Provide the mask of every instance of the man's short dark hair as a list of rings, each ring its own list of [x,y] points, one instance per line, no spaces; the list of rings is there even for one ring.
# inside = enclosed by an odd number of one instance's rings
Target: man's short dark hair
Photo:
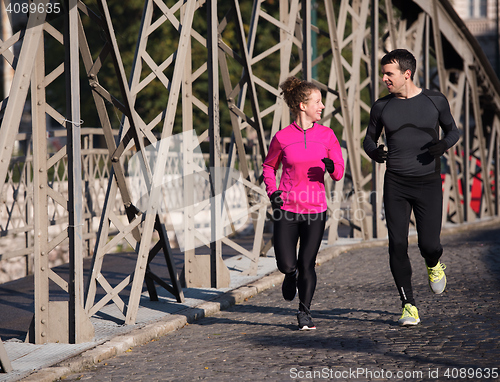
[[[411,70],[411,80],[413,81],[414,76],[416,69],[416,60],[413,54],[408,51],[409,50],[403,49],[395,49],[384,56],[381,60],[381,65],[383,66],[392,63],[396,63],[399,65],[400,69],[403,73],[407,70]]]

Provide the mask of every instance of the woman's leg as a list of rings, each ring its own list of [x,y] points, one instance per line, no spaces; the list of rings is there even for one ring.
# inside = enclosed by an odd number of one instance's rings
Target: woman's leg
[[[297,214],[282,210],[276,210],[274,213],[274,241],[275,257],[279,271],[285,274],[293,274],[297,268],[297,255],[296,249],[299,236],[299,229],[298,225]]]
[[[320,247],[324,232],[326,217],[326,212],[315,214],[304,214],[301,222],[299,228],[300,243],[298,257],[298,290],[300,302],[299,310],[308,312],[315,290],[317,278],[315,270],[315,266],[317,254]]]

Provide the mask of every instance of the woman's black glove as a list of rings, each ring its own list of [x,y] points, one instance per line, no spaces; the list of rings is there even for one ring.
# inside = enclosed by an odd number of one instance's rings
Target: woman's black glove
[[[270,196],[270,200],[272,205],[273,210],[275,209],[279,209],[283,206],[284,202],[282,198],[280,196],[283,191],[278,191],[280,190],[276,191]]]
[[[322,161],[325,165],[326,170],[330,173],[330,174],[334,172],[334,161],[329,158],[323,158]]]
[[[439,140],[438,142],[428,148],[428,150],[429,154],[436,158],[442,156],[447,149],[447,145],[445,141],[443,140]]]
[[[385,150],[385,146],[382,144],[381,144],[371,153],[372,159],[379,163],[384,163],[387,159],[387,151]]]

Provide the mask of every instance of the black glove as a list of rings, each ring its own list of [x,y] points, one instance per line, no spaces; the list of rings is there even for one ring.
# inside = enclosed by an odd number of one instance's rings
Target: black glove
[[[331,174],[334,172],[334,161],[329,158],[324,158],[321,160],[325,165],[326,171]]]
[[[429,154],[436,158],[442,156],[447,149],[447,145],[445,141],[443,140],[439,140],[438,142],[428,148],[428,150]]]
[[[276,191],[270,196],[270,200],[272,205],[273,210],[275,209],[279,209],[283,206],[284,202],[282,198],[280,196],[283,191],[278,191],[280,190]]]
[[[382,144],[381,143],[372,153],[372,159],[379,163],[384,163],[387,159],[387,151],[385,150],[385,146]]]

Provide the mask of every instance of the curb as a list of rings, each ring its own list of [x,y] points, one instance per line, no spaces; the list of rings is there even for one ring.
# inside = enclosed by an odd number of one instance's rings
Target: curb
[[[261,292],[280,284],[285,276],[276,270],[257,280],[228,292],[210,301],[205,302],[193,308],[187,308],[176,314],[170,315],[164,319],[148,324],[141,328],[133,329],[128,333],[120,335],[106,342],[69,359],[58,363],[56,365],[38,370],[20,380],[24,382],[50,382],[62,378],[66,375],[77,372],[125,352],[131,348],[152,341],[204,317],[212,315],[233,305],[240,303]],[[351,244],[337,246],[335,245],[327,246],[320,251],[317,258],[318,266],[346,252],[359,249],[385,246],[389,243],[387,239],[372,239]],[[485,228],[500,224],[500,218],[491,218],[472,223],[464,223],[459,226],[449,226],[442,229],[442,235],[450,235],[472,230]],[[417,239],[416,235],[412,235],[408,238],[410,243],[415,243]]]

